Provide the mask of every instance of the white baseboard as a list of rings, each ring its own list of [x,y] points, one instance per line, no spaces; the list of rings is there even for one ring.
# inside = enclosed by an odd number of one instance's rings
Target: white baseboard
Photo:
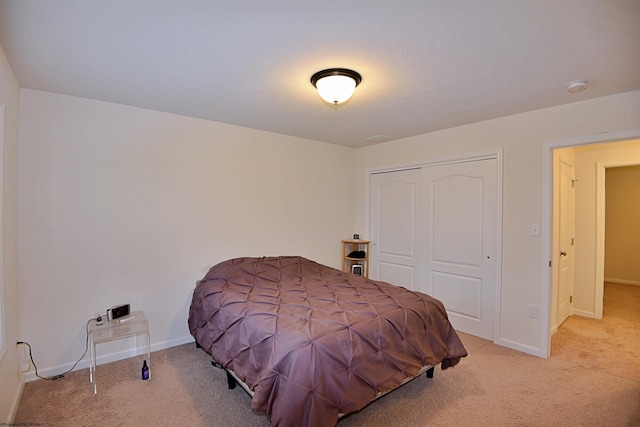
[[[191,335],[187,335],[182,337],[167,341],[161,343],[151,344],[151,352],[162,350],[173,347],[185,344],[196,341]]]
[[[509,348],[525,353],[536,356],[546,358],[546,355],[541,354],[541,349],[531,346],[526,345],[510,340],[502,338],[498,338],[494,343],[508,348]]]
[[[97,365],[113,362],[135,356],[135,350],[133,349],[98,355],[96,361]],[[191,342],[194,342],[194,338],[190,335],[158,343],[152,343],[150,349],[151,352],[162,350]],[[49,377],[70,370],[74,363],[68,363],[48,368],[39,369],[38,374],[43,377]],[[90,362],[87,355],[76,366],[72,371],[75,371],[89,368]],[[32,367],[31,370],[25,373],[23,383],[34,381],[38,379],[35,374],[35,372]]]
[[[591,318],[596,318],[595,313],[577,309],[573,309],[572,314],[573,315],[577,315],[582,317]]]
[[[12,403],[9,411],[8,418],[2,425],[12,426],[16,415],[19,404],[24,388],[25,382],[24,375],[21,375],[20,383],[17,391],[15,395],[12,400]]]
[[[640,282],[622,279],[610,278],[605,278],[604,281],[607,282],[621,284],[631,285],[640,286]]]

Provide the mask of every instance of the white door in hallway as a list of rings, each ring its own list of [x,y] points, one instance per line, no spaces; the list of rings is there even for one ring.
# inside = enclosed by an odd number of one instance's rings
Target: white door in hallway
[[[464,332],[487,339],[494,340],[494,331],[497,284],[497,246],[498,226],[497,217],[497,161],[492,159],[433,166],[423,168],[423,196],[425,256],[425,273],[422,287],[418,289],[435,297],[443,302],[454,327]]]
[[[574,192],[574,166],[561,157],[559,164],[559,176],[560,180],[559,193],[559,255],[557,309],[557,326],[560,326],[573,311],[573,306],[572,297],[574,285],[574,225],[575,221]]]

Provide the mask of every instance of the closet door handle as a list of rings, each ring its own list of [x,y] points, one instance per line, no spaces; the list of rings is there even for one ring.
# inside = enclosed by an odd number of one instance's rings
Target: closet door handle
[[[566,251],[561,251],[560,254],[562,256],[566,256],[567,255]]]

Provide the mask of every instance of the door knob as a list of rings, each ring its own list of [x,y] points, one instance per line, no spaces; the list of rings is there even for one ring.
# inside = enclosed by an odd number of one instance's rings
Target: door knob
[[[564,251],[561,251],[560,254],[561,256],[565,256],[568,254]]]

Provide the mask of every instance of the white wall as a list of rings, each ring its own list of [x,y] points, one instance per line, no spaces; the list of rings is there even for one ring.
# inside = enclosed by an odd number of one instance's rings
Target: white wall
[[[543,149],[545,142],[640,128],[640,90],[617,95],[569,104],[482,122],[359,149],[356,154],[356,229],[365,229],[365,173],[368,168],[426,160],[503,146],[503,221],[501,306],[498,343],[531,353],[543,355],[548,342],[548,331],[544,331],[548,319],[543,322],[542,315],[535,319],[527,316],[527,305],[549,306],[549,301],[543,301],[547,279],[542,277],[549,272],[543,268],[543,238],[529,236],[531,223],[543,223]]]
[[[543,346],[542,320],[527,317],[528,304],[541,304],[543,280],[542,239],[529,236],[530,224],[542,222],[543,143],[555,140],[640,128],[640,91],[632,92],[497,119],[355,150],[322,143],[125,106],[23,89],[20,97],[19,208],[20,338],[32,343],[38,365],[45,376],[69,367],[84,350],[84,325],[89,316],[116,303],[132,302],[134,309],[144,309],[150,319],[154,349],[189,341],[186,320],[192,287],[212,264],[232,256],[299,254],[339,268],[341,239],[357,231],[366,237],[364,179],[367,168],[434,159],[445,156],[503,147],[503,244],[500,343],[536,354]],[[5,164],[10,163],[11,153],[5,146]],[[5,193],[5,213],[12,208]],[[11,188],[11,177],[4,186]]]
[[[150,322],[152,350],[190,341],[187,317],[193,285],[216,263],[235,256],[300,255],[340,268],[341,239],[350,237],[354,229],[354,149],[191,118],[108,103],[23,89],[21,95],[19,169],[20,313],[22,338],[32,344],[36,361],[43,374],[57,373],[70,365],[83,353],[87,318],[115,304],[130,302],[133,309],[144,310]],[[106,350],[112,360],[119,346]]]
[[[3,261],[2,270],[4,286],[4,318],[6,351],[0,357],[0,424],[11,422],[15,412],[23,382],[22,375],[18,372],[16,338],[19,332],[19,316],[18,307],[19,303],[18,274],[17,219],[18,155],[19,85],[4,53],[0,48],[0,104],[4,103],[5,114],[4,121],[4,141],[2,157],[2,247]]]

